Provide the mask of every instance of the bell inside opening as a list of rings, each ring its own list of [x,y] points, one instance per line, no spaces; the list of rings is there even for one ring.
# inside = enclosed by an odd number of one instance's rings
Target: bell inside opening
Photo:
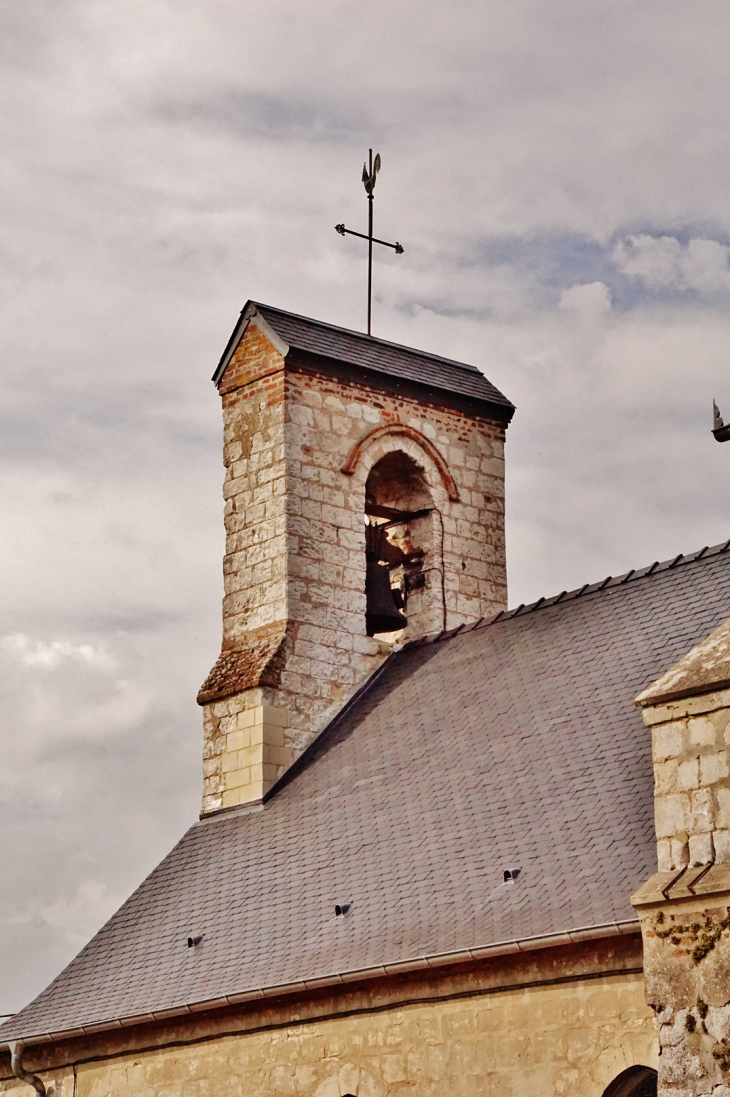
[[[411,619],[415,595],[425,586],[424,560],[430,536],[431,520],[434,504],[422,470],[412,458],[399,450],[384,457],[371,468],[366,485],[365,521],[366,525],[366,623],[368,635],[397,639],[392,635],[405,629]]]

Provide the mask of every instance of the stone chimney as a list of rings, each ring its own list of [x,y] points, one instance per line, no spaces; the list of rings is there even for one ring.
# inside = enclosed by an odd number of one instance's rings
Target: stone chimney
[[[506,607],[503,437],[514,408],[477,369],[250,302],[243,311],[214,377],[223,403],[226,537],[222,652],[197,697],[204,710],[204,813],[260,802],[277,779],[400,642],[491,616]],[[395,618],[393,631],[377,635],[372,600],[373,579]]]
[[[660,1048],[658,1093],[663,1097],[730,1096],[730,770],[727,763],[730,738],[730,620],[692,650],[635,700],[652,735],[658,872],[640,888],[632,900],[640,918],[644,945],[644,964],[647,1000],[656,1012],[659,1024]]]

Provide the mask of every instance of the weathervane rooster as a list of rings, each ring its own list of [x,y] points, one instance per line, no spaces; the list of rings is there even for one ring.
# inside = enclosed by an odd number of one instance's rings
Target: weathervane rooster
[[[369,170],[366,162],[363,166],[362,180],[366,191],[369,197],[372,197],[377,175],[380,170],[381,164],[381,159],[380,154],[376,154],[374,161],[372,159],[372,149],[370,155],[371,165]]]

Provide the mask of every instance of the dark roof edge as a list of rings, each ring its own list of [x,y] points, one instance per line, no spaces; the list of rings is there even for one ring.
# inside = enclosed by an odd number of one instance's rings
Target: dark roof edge
[[[214,384],[218,386],[233,355],[249,324],[252,320],[285,358],[289,352],[290,347],[267,321],[261,310],[293,318],[308,324],[354,337],[366,343],[389,347],[458,369],[469,375],[476,374],[486,380],[485,375],[477,367],[422,350],[369,335],[312,318],[290,312],[249,299],[244,306],[212,377]],[[516,409],[509,399],[495,389],[501,399],[471,398],[476,402],[484,403],[500,410],[506,422],[510,421]],[[358,368],[377,373],[382,371],[362,366]],[[319,352],[316,356],[326,360],[327,356]],[[427,388],[434,388],[424,380],[423,385]],[[337,362],[337,358],[328,359]]]
[[[347,328],[324,321],[287,311],[261,302],[249,301],[248,304],[267,311],[294,318],[313,325],[354,337],[368,344],[376,344],[418,355],[439,363],[460,369],[467,373],[484,376],[478,367],[416,348]],[[503,397],[507,403],[511,403],[508,398]]]
[[[710,694],[730,689],[730,676],[725,675],[716,679],[710,684],[699,685],[667,690],[641,700],[641,694],[634,700],[634,704],[641,709],[662,706],[678,700]]]
[[[464,413],[471,417],[480,416],[508,427],[516,410],[514,405],[495,400],[485,395],[479,396],[465,394],[424,379],[406,378],[372,366],[348,361],[292,345],[287,360],[294,368],[305,371],[318,370],[348,380],[355,374],[358,380],[380,391],[385,391],[397,396],[409,396],[419,401],[428,400],[440,410],[445,407]]]
[[[609,576],[601,581],[585,584],[571,591],[563,591],[558,595],[550,597],[542,597],[529,604],[521,604],[514,609],[502,610],[492,618],[483,618],[472,624],[459,626],[407,642],[401,650],[407,650],[421,645],[450,639],[458,633],[482,628],[542,609],[550,607],[560,602],[571,600],[617,586],[686,564],[727,552],[730,548],[730,540],[713,546],[705,546],[700,550],[686,555],[681,553],[671,559],[663,561],[655,561],[652,565],[639,569],[632,569],[617,577]]]
[[[239,994],[224,995],[206,1001],[187,1003],[166,1010],[110,1019],[99,1023],[45,1033],[25,1033],[9,1039],[21,1039],[26,1045],[47,1043],[57,1040],[104,1032],[124,1027],[130,1027],[148,1022],[172,1019],[204,1011],[237,1005],[259,999],[265,999],[368,979],[413,972],[418,970],[492,958],[504,955],[639,933],[640,929],[638,918],[624,921],[600,924],[537,936],[510,940],[484,946],[412,958],[390,964],[332,973],[319,978],[253,989]],[[0,1050],[8,1050],[8,1042],[0,1043]]]

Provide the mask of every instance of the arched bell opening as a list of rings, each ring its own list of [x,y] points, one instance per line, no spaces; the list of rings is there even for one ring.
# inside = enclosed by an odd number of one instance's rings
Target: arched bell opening
[[[366,524],[366,622],[368,635],[383,635],[391,639],[408,625],[412,634],[419,634],[440,627],[429,622],[432,601],[428,559],[434,545],[433,527],[434,515],[438,514],[423,469],[405,452],[398,450],[385,455],[371,469],[366,482],[365,520]]]

